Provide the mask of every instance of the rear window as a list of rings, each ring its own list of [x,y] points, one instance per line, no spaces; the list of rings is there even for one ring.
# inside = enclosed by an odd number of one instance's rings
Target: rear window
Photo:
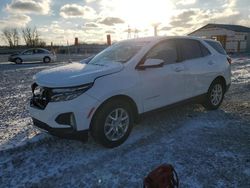
[[[206,40],[205,42],[215,49],[218,53],[225,55],[226,55],[226,53],[222,46],[221,45],[221,44],[215,41],[210,41]]]

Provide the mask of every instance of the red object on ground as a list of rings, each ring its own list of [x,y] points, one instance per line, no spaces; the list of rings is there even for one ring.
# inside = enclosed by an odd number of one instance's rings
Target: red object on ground
[[[178,188],[179,186],[179,182],[177,174],[172,165],[168,164],[164,164],[162,165],[161,165],[149,173],[144,179],[144,183],[143,187],[146,188]]]

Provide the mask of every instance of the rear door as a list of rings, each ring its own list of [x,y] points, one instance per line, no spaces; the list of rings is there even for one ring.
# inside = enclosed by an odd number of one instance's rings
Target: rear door
[[[197,96],[206,93],[209,86],[211,82],[211,79],[213,76],[214,71],[213,70],[214,63],[211,57],[211,53],[209,51],[200,41],[192,39],[178,39],[178,48],[180,52],[181,58],[181,62],[185,65],[186,69],[183,76],[185,77],[186,85],[185,83],[186,91],[186,98],[189,98]]]
[[[144,107],[144,111],[148,111],[174,103],[184,99],[185,97],[185,80],[183,77],[183,73],[185,70],[183,63],[178,63],[178,52],[176,46],[175,39],[170,39],[159,43],[150,50],[146,55],[143,61],[147,59],[160,59],[164,60],[164,64],[162,67],[148,68],[142,70],[138,70],[139,77],[140,81],[138,87],[138,91],[141,95]]]
[[[35,52],[35,57],[36,61],[43,61],[43,59],[46,55],[47,52],[44,50],[40,49],[36,49]]]

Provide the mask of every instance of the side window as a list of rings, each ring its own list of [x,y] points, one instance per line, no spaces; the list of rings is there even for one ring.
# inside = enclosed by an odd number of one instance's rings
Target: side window
[[[162,42],[158,44],[150,50],[146,57],[146,59],[152,58],[153,59],[160,59],[164,60],[165,64],[169,64],[177,62],[177,51],[175,43],[173,40],[169,40]]]
[[[25,55],[32,55],[33,54],[33,50],[28,50],[22,53]]]
[[[202,44],[200,44],[201,49],[202,53],[202,54],[204,57],[210,55],[211,54],[209,50]]]
[[[182,60],[186,60],[198,58],[203,57],[203,55],[202,50],[200,46],[200,42],[195,40],[189,39],[179,39],[178,42],[182,57]]]
[[[45,51],[41,49],[37,49],[37,53],[40,54],[42,54],[47,53]]]

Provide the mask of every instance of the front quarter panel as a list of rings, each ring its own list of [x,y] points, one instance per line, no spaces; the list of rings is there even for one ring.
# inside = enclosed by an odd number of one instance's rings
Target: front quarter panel
[[[100,77],[96,79],[92,88],[85,93],[89,95],[92,97],[96,98],[99,102],[99,104],[94,108],[96,109],[105,101],[110,98],[114,96],[120,95],[124,95],[130,97],[136,103],[138,110],[139,113],[143,111],[141,102],[140,97],[137,90],[138,86],[137,87],[138,81],[138,76],[139,75],[135,74],[135,70],[132,70],[128,71],[128,69],[123,69],[123,70],[117,73],[112,74]]]

